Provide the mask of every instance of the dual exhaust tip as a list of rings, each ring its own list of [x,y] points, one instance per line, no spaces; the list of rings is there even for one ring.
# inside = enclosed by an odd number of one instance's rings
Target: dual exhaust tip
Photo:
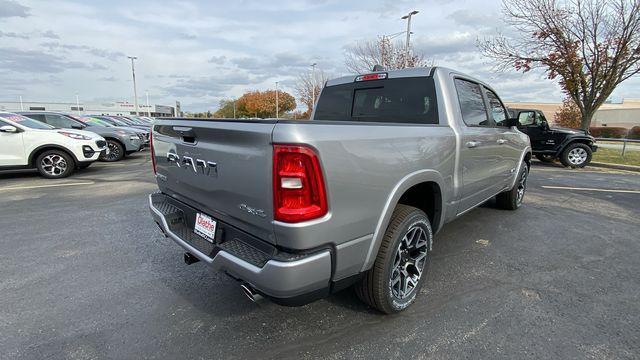
[[[240,287],[244,295],[251,301],[255,303],[260,302],[263,298],[255,289],[246,283],[241,283]],[[183,257],[185,264],[190,265],[200,261],[201,260],[196,257],[189,252],[185,252]]]

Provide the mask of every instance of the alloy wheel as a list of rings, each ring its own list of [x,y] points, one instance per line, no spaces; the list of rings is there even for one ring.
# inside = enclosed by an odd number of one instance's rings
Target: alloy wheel
[[[399,299],[404,299],[411,295],[418,285],[422,275],[427,260],[428,244],[428,238],[425,229],[419,225],[413,225],[406,233],[398,245],[394,257],[389,284],[390,289],[393,296]]]
[[[65,158],[57,154],[50,154],[41,159],[41,166],[44,172],[52,176],[59,176],[65,172],[68,166],[67,162]]]
[[[108,144],[108,150],[105,155],[106,160],[115,160],[119,159],[120,155],[120,149],[117,144],[110,142]]]
[[[525,194],[526,188],[526,183],[528,175],[528,172],[526,168],[525,170],[520,178],[518,182],[517,188],[516,201],[519,206],[522,202]]]
[[[587,151],[582,148],[578,147],[569,151],[568,156],[568,161],[573,165],[580,165],[584,163],[587,159],[588,156]]]

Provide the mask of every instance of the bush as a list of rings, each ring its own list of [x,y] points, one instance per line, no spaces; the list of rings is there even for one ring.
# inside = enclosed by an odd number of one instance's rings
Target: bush
[[[630,139],[640,139],[640,126],[634,126],[629,132],[627,137]]]
[[[590,127],[589,131],[590,131],[591,135],[598,138],[625,138],[627,134],[628,130],[622,127]]]

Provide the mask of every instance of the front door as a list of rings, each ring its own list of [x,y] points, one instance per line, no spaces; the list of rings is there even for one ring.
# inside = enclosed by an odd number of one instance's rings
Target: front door
[[[0,151],[0,166],[18,166],[27,165],[23,140],[23,136],[22,132],[13,133],[0,131],[0,143],[2,147]],[[0,127],[5,126],[14,126],[0,120]]]

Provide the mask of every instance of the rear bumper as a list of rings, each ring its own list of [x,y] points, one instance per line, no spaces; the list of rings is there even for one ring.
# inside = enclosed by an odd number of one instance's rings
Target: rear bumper
[[[189,206],[161,193],[156,193],[149,196],[149,205],[153,218],[165,235],[170,238],[188,252],[217,270],[223,271],[235,278],[250,285],[259,292],[277,302],[287,305],[300,305],[328,295],[330,288],[332,262],[330,250],[326,249],[307,254],[292,254],[279,251],[269,245],[256,243],[256,238],[219,221],[215,244],[211,244],[193,232],[192,218],[197,211]]]

